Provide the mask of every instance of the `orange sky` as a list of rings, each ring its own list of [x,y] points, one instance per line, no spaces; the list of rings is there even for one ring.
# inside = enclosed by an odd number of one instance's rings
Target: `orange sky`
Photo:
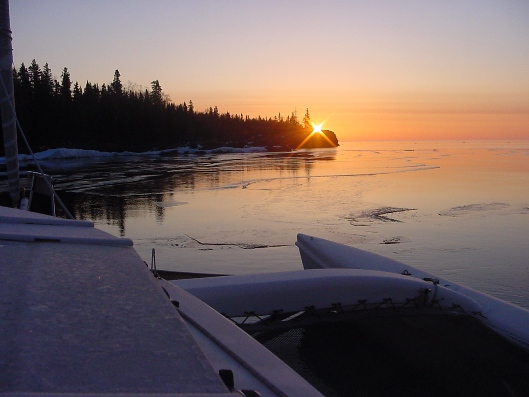
[[[456,95],[423,94],[409,95],[381,94],[370,97],[367,93],[363,96],[356,97],[352,94],[337,92],[321,96],[306,97],[306,102],[310,103],[309,110],[312,120],[317,123],[324,122],[324,128],[331,129],[336,132],[341,140],[424,140],[517,139],[529,139],[529,98],[525,99],[523,95]],[[296,98],[290,99],[287,93],[267,96],[238,95],[214,97],[221,111],[228,109],[241,109],[242,113],[254,116],[277,116],[277,108],[291,110],[280,114],[285,117],[296,109],[300,120],[307,109],[296,107]],[[205,103],[212,98],[210,93],[203,97],[197,96],[193,103]],[[277,102],[276,97],[285,98]]]
[[[68,67],[73,80],[84,86],[86,81],[102,84],[111,82],[115,69],[119,69],[124,85],[146,89],[155,78],[174,102],[179,103],[192,99],[197,110],[217,106],[219,111],[269,117],[290,115],[295,109],[301,119],[308,107],[315,123],[326,121],[324,128],[333,129],[341,140],[472,139],[529,139],[529,1],[505,2],[490,0],[474,0],[446,2],[425,0],[324,2],[293,0],[246,1],[96,0],[19,0],[10,3],[15,65],[35,59],[41,66],[47,62],[58,79],[63,67]]]

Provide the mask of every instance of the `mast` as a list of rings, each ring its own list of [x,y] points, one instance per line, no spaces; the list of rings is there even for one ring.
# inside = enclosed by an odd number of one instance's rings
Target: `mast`
[[[12,67],[13,63],[12,44],[9,11],[9,0],[0,0],[0,98],[1,118],[3,134],[9,190],[13,206],[17,206],[20,198],[19,168],[18,159],[17,130],[16,118],[14,106],[14,92]]]

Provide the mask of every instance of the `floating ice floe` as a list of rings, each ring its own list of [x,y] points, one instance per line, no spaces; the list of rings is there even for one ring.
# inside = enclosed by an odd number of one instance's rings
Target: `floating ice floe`
[[[188,204],[188,202],[170,201],[162,202],[156,202],[156,206],[163,208],[172,207],[174,207]]]
[[[507,209],[511,206],[507,203],[495,202],[490,203],[481,203],[469,204],[450,208],[439,212],[439,216],[449,216],[453,217],[469,215],[485,214],[494,211],[498,211]]]

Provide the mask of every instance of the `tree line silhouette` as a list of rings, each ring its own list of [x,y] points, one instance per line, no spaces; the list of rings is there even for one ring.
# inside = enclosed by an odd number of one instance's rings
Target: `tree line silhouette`
[[[270,149],[286,150],[295,148],[305,140],[305,147],[327,147],[339,145],[336,136],[330,131],[324,131],[332,143],[320,136],[307,139],[312,131],[308,108],[302,122],[299,122],[295,111],[285,118],[280,115],[270,118],[253,118],[240,114],[220,113],[216,106],[198,112],[191,101],[176,105],[164,93],[158,80],[152,81],[150,89],[139,89],[129,83],[128,88],[123,85],[119,71],[115,70],[112,82],[108,84],[95,84],[88,81],[82,88],[77,81],[73,83],[68,69],[64,67],[59,79],[55,78],[47,63],[41,68],[34,59],[28,68],[22,63],[18,69],[13,69],[16,111],[27,138],[35,150],[59,147],[91,149],[106,151],[142,151],[154,149],[166,149],[186,145],[208,148],[224,146],[240,147],[249,146],[266,146]]]

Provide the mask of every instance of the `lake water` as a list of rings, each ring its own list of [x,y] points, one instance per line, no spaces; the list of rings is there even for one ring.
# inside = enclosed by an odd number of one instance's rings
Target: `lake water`
[[[155,248],[158,269],[229,274],[253,273],[302,269],[299,254],[294,244],[297,232],[314,235],[382,254],[520,305],[529,309],[529,141],[471,141],[467,142],[378,142],[342,143],[339,148],[283,153],[255,153],[120,157],[43,163],[45,169],[60,179],[56,187],[77,218],[93,220],[99,228],[112,234],[131,238],[143,259],[150,264],[152,248]]]

